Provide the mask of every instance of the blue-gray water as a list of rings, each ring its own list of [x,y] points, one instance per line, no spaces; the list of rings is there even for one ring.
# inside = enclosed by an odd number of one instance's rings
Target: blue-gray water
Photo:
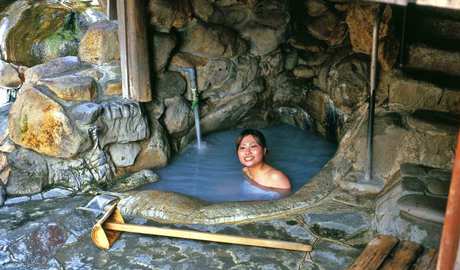
[[[153,189],[176,192],[199,198],[203,200],[212,202],[235,201],[266,200],[279,198],[279,194],[260,189],[248,183],[242,173],[242,167],[238,160],[235,151],[234,141],[242,129],[235,129],[211,134],[203,138],[202,149],[197,149],[196,145],[191,145],[173,160],[170,165],[157,171],[161,180],[143,187],[142,189]],[[327,141],[321,137],[309,131],[305,131],[289,125],[280,125],[272,127],[261,129],[266,138],[269,152],[267,158],[268,163],[284,172],[290,178],[294,193],[312,178],[333,155],[337,148],[336,144]]]

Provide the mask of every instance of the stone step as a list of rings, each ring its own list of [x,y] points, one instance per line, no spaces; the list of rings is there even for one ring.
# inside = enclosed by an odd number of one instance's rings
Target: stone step
[[[435,85],[441,88],[458,91],[460,88],[460,76],[456,75],[453,75],[438,71],[427,70],[405,66],[403,70],[404,75],[411,79],[418,81],[430,83]],[[459,47],[460,49],[460,44]]]
[[[434,134],[456,134],[460,127],[460,119],[459,115],[447,112],[436,111],[426,110],[417,110],[406,117],[406,125],[412,129],[427,133]]]
[[[379,85],[379,92],[383,92],[388,93],[388,104],[395,109],[401,109],[412,111],[420,110],[439,111],[460,115],[460,83],[454,88],[447,88],[426,80],[432,80],[433,77],[428,77],[429,75],[422,77],[417,76],[416,78],[411,77],[404,73],[398,71],[385,76]],[[423,76],[422,72],[419,76]]]
[[[443,18],[435,17],[432,15],[428,15],[421,18],[408,18],[408,20],[414,20],[411,23],[416,25],[411,26],[406,33],[407,33],[407,41],[410,43],[419,42],[426,43],[438,48],[444,48],[448,50],[459,50],[459,46],[455,47],[460,43],[460,20],[454,20],[447,18]],[[445,41],[450,41],[448,43]]]
[[[441,49],[432,47],[429,45],[421,43],[414,43],[409,45],[406,60],[405,67],[411,69],[422,71],[427,71],[444,74],[456,76],[460,76],[460,51],[454,51]]]
[[[412,194],[401,197],[397,202],[400,210],[400,214],[402,217],[419,219],[425,221],[437,223],[443,223],[444,218],[444,214],[447,203],[447,199],[445,198],[434,197],[416,194]]]

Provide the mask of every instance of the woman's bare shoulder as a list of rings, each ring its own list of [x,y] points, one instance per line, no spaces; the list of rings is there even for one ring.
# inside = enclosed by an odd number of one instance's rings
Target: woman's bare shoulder
[[[269,178],[272,186],[277,188],[284,189],[291,189],[291,185],[288,177],[282,172],[274,168],[269,172]]]

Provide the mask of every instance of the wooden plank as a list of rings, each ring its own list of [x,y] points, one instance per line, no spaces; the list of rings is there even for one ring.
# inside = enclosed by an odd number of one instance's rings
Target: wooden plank
[[[403,5],[407,5],[409,3],[414,3],[418,5],[424,5],[443,8],[456,9],[460,9],[460,1],[458,0],[369,0],[367,1],[375,2],[391,4]]]
[[[117,13],[119,28],[118,32],[120,49],[120,61],[122,80],[122,94],[124,98],[129,98],[129,94],[128,89],[129,89],[128,78],[128,69],[127,50],[126,23],[125,4],[125,0],[117,0]]]
[[[117,0],[117,6],[119,27],[120,57],[122,76],[123,97],[142,102],[147,102],[152,100],[150,78],[150,74],[147,39],[147,30],[145,22],[145,1],[141,0],[131,1],[133,0]]]
[[[409,241],[401,241],[397,247],[394,250],[392,254],[390,254],[384,262],[380,270],[404,270],[409,269],[412,265],[417,259],[418,255],[422,252],[422,246],[416,243]]]
[[[454,163],[453,166],[447,205],[439,250],[438,269],[454,269],[457,259],[457,255],[459,251],[460,231],[460,154],[460,131],[457,136],[457,143]]]
[[[244,245],[280,249],[308,252],[312,251],[312,246],[305,244],[278,240],[264,239],[249,237],[229,235],[214,233],[210,233],[188,230],[164,228],[151,226],[127,224],[121,224],[114,222],[107,222],[103,224],[103,228],[107,230],[129,232],[161,236],[173,237],[180,238],[223,243]]]
[[[437,261],[438,254],[437,250],[434,249],[430,249],[427,251],[421,256],[419,258],[414,266],[413,270],[435,270]],[[441,268],[439,269],[443,269],[445,268]]]
[[[416,3],[416,4],[421,5],[427,5],[437,7],[453,9],[460,9],[460,1],[458,0],[417,0]]]
[[[112,20],[117,20],[117,6],[116,4],[117,0],[107,0],[106,7],[106,13],[109,19]]]
[[[147,31],[145,20],[145,1],[138,0],[134,1],[130,0],[125,0],[126,15],[127,45],[129,92],[129,98],[141,102],[147,102],[152,100],[151,92],[149,60],[148,54]]]
[[[355,261],[347,270],[374,270],[378,269],[388,255],[396,244],[398,243],[398,239],[392,236],[384,235],[380,235],[373,239],[366,247],[360,255]]]

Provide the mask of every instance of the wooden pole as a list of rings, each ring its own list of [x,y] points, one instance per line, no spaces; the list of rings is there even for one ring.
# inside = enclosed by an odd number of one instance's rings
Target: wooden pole
[[[284,241],[246,237],[226,235],[222,234],[208,233],[186,230],[163,228],[150,226],[114,223],[112,222],[103,223],[103,229],[111,231],[119,231],[137,233],[160,236],[172,237],[196,240],[208,241],[233,244],[254,246],[290,250],[308,252],[312,250],[312,246],[299,243]]]
[[[145,1],[141,0],[117,0],[117,11],[119,26],[120,57],[122,76],[123,97],[142,102],[152,101],[150,77],[147,36],[147,32],[144,13],[145,9]]]
[[[125,224],[124,220],[116,204],[109,206],[100,220],[96,222],[91,232],[91,237],[95,245],[102,249],[108,249],[116,242],[120,235],[120,232],[126,232],[146,234],[150,235],[172,237],[196,240],[224,243],[244,245],[282,249],[307,252],[311,251],[312,247],[306,244],[284,241],[264,239],[211,233],[207,233],[188,230],[173,229],[139,225]]]
[[[107,0],[106,13],[109,19],[112,20],[117,20],[117,6],[116,4],[117,0]]]
[[[457,254],[460,240],[460,131],[457,137],[456,155],[453,167],[448,200],[441,240],[437,268],[439,270],[453,270],[455,265],[458,270],[460,267],[460,258],[457,258]]]

